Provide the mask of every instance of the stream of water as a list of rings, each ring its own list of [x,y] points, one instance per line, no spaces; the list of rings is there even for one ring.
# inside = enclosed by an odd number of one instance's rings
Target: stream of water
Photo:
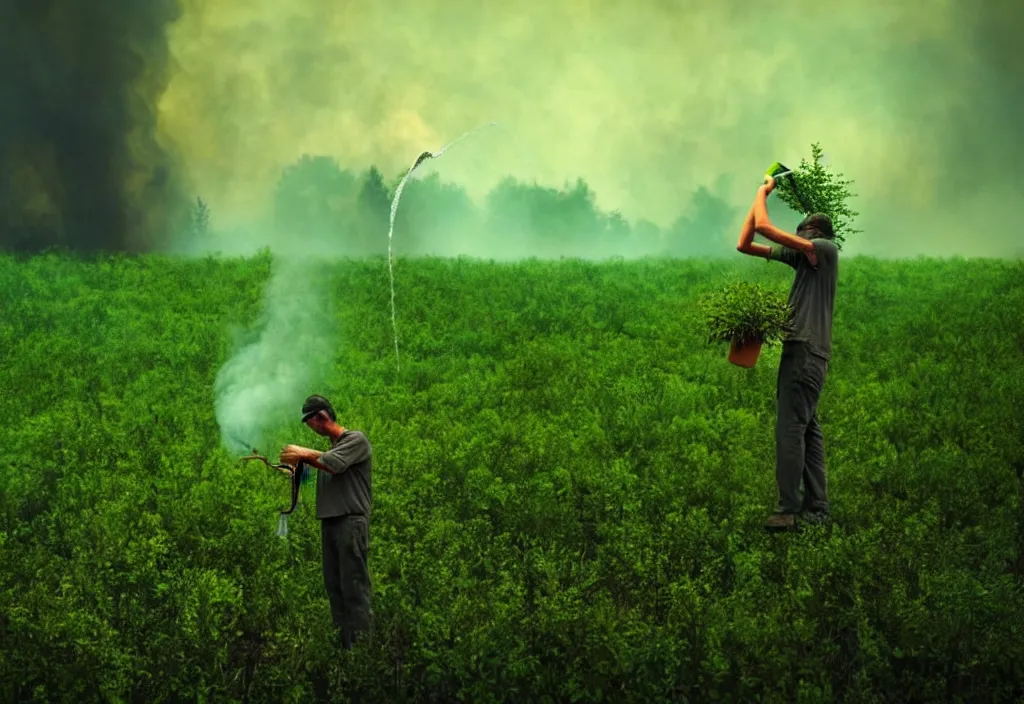
[[[388,262],[390,282],[391,306],[391,312],[396,358],[396,367],[400,372],[400,364],[396,317],[392,243],[395,218],[401,194],[407,181],[418,166],[429,158],[437,158],[450,148],[467,137],[488,127],[497,126],[498,122],[490,122],[467,132],[443,147],[435,153],[424,152],[419,156],[400,182],[396,190],[391,205],[388,238]]]

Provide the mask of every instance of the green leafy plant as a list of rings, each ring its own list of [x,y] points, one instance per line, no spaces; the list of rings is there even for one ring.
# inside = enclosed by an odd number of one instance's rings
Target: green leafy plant
[[[811,144],[812,162],[802,159],[799,167],[793,169],[799,195],[795,192],[789,179],[783,178],[778,180],[774,193],[792,209],[803,214],[824,213],[832,219],[835,235],[835,244],[841,249],[846,234],[855,234],[863,231],[851,228],[851,222],[859,213],[850,209],[847,200],[856,195],[847,188],[854,181],[842,179],[842,174],[832,172],[830,167],[822,163],[823,151],[820,144]]]
[[[831,369],[821,417],[831,471],[842,478],[830,526],[770,540],[760,524],[774,492],[774,374],[767,363],[750,375],[707,360],[698,296],[741,280],[784,293],[793,273],[749,259],[535,260],[496,262],[422,257],[406,260],[403,373],[394,373],[387,276],[378,258],[339,258],[322,264],[339,301],[322,321],[339,334],[324,387],[346,426],[366,431],[377,459],[370,542],[374,637],[338,653],[321,569],[320,530],[310,495],[302,498],[284,539],[276,536],[277,514],[289,492],[285,476],[242,462],[224,447],[215,409],[217,374],[236,348],[234,329],[256,329],[266,304],[275,255],[265,248],[253,258],[0,256],[1,394],[19,402],[0,404],[0,702],[190,701],[304,702],[316,699],[314,682],[329,682],[324,700],[451,701],[601,701],[723,701],[805,702],[1018,701],[1024,688],[1024,514],[1021,503],[1024,367],[1015,345],[1024,271],[1020,262],[994,259],[850,259],[844,266],[843,359]],[[293,441],[323,446],[294,418],[269,430],[267,452]]]
[[[787,327],[791,312],[791,308],[784,296],[757,283],[739,282],[726,285],[723,289],[704,295],[699,302],[705,316],[709,343],[738,341],[742,344],[751,341],[759,341],[765,344],[772,344],[780,340]]]

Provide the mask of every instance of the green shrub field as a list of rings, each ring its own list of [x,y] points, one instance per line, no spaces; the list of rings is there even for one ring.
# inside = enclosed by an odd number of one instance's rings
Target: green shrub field
[[[386,258],[327,262],[333,315],[322,324],[336,342],[330,378],[303,393],[323,393],[335,403],[342,425],[366,432],[375,452],[371,553],[375,622],[373,637],[344,654],[334,648],[311,487],[305,489],[286,538],[276,535],[278,512],[290,502],[286,477],[261,465],[242,463],[224,447],[214,411],[214,379],[243,332],[259,321],[273,260],[266,252],[251,258],[110,257],[81,260],[54,254],[0,260],[0,701],[311,702],[315,676],[327,677],[335,700],[510,702],[1006,702],[1024,696],[1024,270],[1020,260],[843,258],[841,265],[831,363],[820,406],[834,518],[832,524],[774,536],[761,527],[774,504],[774,395],[779,346],[765,347],[755,369],[731,366],[726,343],[709,345],[697,300],[730,282],[753,281],[785,294],[794,275],[787,266],[752,259],[487,262],[467,259],[403,258],[394,263],[401,367],[396,367]],[[275,431],[278,440],[327,448],[297,420]],[[316,289],[316,274],[295,284]]]

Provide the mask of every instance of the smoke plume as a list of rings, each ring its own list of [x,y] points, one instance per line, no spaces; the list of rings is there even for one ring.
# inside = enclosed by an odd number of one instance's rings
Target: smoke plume
[[[81,251],[143,251],[175,230],[182,215],[182,189],[173,161],[157,138],[158,102],[166,87],[171,65],[166,30],[182,14],[178,0],[6,0],[0,4],[0,218],[0,248],[30,252],[56,246]]]
[[[231,358],[218,372],[214,385],[216,418],[222,433],[223,444],[231,452],[243,452],[253,449],[245,445],[252,443],[265,453],[264,445],[282,425],[297,424],[302,401],[311,393],[321,393],[315,386],[325,380],[335,356],[332,346],[335,336],[330,326],[331,317],[329,307],[335,283],[321,261],[294,256],[274,259],[270,281],[265,292],[263,316],[251,333],[246,335]],[[317,277],[310,277],[310,271],[321,270]]]

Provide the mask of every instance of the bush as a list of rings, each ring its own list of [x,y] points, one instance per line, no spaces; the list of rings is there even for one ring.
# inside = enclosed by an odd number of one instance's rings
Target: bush
[[[835,233],[835,243],[840,250],[846,234],[855,234],[863,231],[851,227],[850,223],[859,213],[851,210],[847,204],[848,199],[855,195],[849,191],[848,186],[852,184],[853,180],[843,180],[840,174],[833,174],[829,168],[821,163],[823,151],[818,143],[811,144],[812,162],[802,159],[799,167],[792,170],[799,194],[795,193],[788,177],[778,180],[774,193],[788,206],[794,211],[807,215],[814,213],[824,213],[832,219]]]
[[[727,285],[723,289],[706,295],[701,299],[700,306],[706,317],[709,343],[737,341],[741,344],[754,340],[767,344],[772,344],[780,340],[787,327],[792,310],[786,299],[782,295],[756,283],[739,282]]]
[[[319,391],[331,398],[344,425],[367,433],[375,454],[370,554],[375,636],[344,655],[333,648],[311,487],[302,498],[283,539],[274,532],[290,491],[285,475],[226,454],[214,407],[216,376],[232,352],[230,329],[259,321],[275,260],[263,254],[250,260],[130,258],[85,262],[53,255],[22,261],[0,257],[0,351],[0,502],[0,702],[309,702],[321,677],[333,701],[410,702],[809,702],[866,703],[1022,701],[1024,693],[1024,414],[1024,351],[1017,346],[1024,303],[1024,264],[984,260],[884,260],[850,257],[842,273],[846,302],[836,309],[836,347],[819,413],[826,449],[834,522],[795,534],[767,535],[761,523],[776,494],[772,432],[776,375],[768,364],[738,375],[705,347],[697,296],[739,279],[782,291],[793,273],[743,256],[732,262],[665,260],[602,263],[525,261],[507,264],[425,258],[401,260],[402,369],[395,370],[386,268],[379,259],[331,263],[318,273],[336,282],[323,325],[341,331],[330,354],[334,372]],[[265,452],[291,441],[320,442],[292,419],[273,430]],[[314,338],[295,344],[296,354],[308,359]]]

